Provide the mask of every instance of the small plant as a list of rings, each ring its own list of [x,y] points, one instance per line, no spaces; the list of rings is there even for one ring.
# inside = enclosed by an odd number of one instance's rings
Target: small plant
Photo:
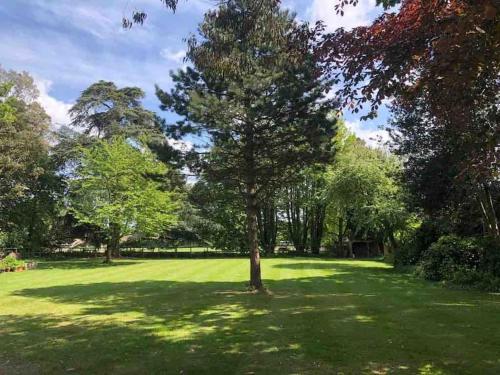
[[[15,257],[11,256],[7,256],[7,257],[3,259],[0,263],[0,269],[4,271],[14,271],[17,269],[24,268],[25,266],[25,262],[21,260],[17,260]]]

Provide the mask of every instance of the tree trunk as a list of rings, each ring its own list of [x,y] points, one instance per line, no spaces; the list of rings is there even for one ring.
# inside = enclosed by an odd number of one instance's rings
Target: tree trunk
[[[110,224],[110,233],[107,244],[106,254],[106,258],[105,262],[109,263],[110,262],[111,262],[113,257],[119,257],[119,250],[120,232],[118,226],[114,224]]]
[[[479,200],[481,208],[483,218],[485,225],[485,230],[486,234],[496,239],[500,239],[500,232],[496,213],[491,194],[489,187],[485,184],[481,184],[479,187]]]
[[[262,207],[258,210],[258,214],[257,218],[259,233],[259,241],[262,247],[267,254],[273,254],[276,246],[277,232],[277,211],[274,203],[271,198],[271,200],[262,204]]]
[[[326,207],[322,204],[316,204],[312,211],[311,218],[310,232],[311,250],[312,253],[318,255],[320,254],[320,249],[323,236],[324,223]]]
[[[111,263],[112,259],[112,249],[109,243],[108,242],[105,254],[106,256],[105,263]]]
[[[385,255],[385,249],[384,242],[382,241],[377,241],[377,255]]]
[[[258,209],[256,195],[256,185],[250,182],[247,186],[246,213],[248,242],[250,257],[250,288],[258,290],[262,290],[263,286],[261,278],[260,257],[258,241],[257,214]]]
[[[349,254],[347,254],[349,258],[354,258],[353,248],[353,244],[352,240],[350,236],[347,237],[347,241],[348,249],[347,247],[348,253]]]
[[[396,253],[397,251],[399,246],[397,241],[395,237],[394,238],[394,233],[391,232],[388,236],[388,237],[391,247],[390,251],[384,253],[386,254],[383,255],[387,255],[391,253]]]
[[[339,224],[338,231],[338,247],[337,256],[344,256],[344,248],[343,244],[344,238],[344,220],[342,216],[339,216],[339,221],[338,226]]]

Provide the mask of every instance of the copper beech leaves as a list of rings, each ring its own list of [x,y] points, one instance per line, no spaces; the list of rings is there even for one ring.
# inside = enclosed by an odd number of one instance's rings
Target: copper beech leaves
[[[395,96],[409,100],[426,89],[437,110],[445,111],[452,106],[459,108],[459,118],[467,111],[467,104],[475,100],[462,94],[481,79],[497,76],[499,63],[499,49],[498,2],[491,0],[477,0],[473,1],[459,0],[444,1],[440,0],[403,0],[398,1],[378,1],[388,10],[368,27],[358,27],[350,31],[340,29],[325,36],[321,51],[333,77],[342,85],[338,92],[345,106],[352,109],[360,107],[367,101],[371,103],[371,110],[367,117],[375,116],[377,108],[385,98]],[[342,0],[336,5],[336,10],[349,12],[347,5],[356,5],[356,0]],[[399,10],[388,9],[399,2]]]

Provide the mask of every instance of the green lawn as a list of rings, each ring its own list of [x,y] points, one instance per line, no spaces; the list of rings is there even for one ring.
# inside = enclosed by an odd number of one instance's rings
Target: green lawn
[[[0,373],[139,374],[384,374],[500,374],[500,295],[451,290],[395,273],[385,264],[372,261],[335,261],[308,259],[264,259],[262,276],[274,295],[257,295],[246,292],[245,285],[249,263],[243,259],[181,260],[138,260],[120,261],[111,267],[88,261],[43,262],[38,270],[20,273],[0,274]]]

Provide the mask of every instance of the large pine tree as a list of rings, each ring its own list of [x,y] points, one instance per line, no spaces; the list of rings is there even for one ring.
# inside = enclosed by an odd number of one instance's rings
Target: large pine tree
[[[332,84],[323,79],[322,71],[315,57],[314,49],[320,30],[296,22],[293,15],[283,9],[273,0],[229,0],[215,10],[208,12],[199,28],[200,36],[191,38],[187,55],[193,66],[172,75],[176,86],[169,94],[159,89],[157,93],[163,109],[176,111],[183,119],[170,127],[170,135],[181,136],[189,132],[201,134],[210,140],[210,152],[202,154],[201,165],[206,178],[237,187],[245,201],[250,262],[250,287],[262,290],[257,224],[259,204],[267,194],[294,177],[300,169],[313,163],[326,161],[331,154],[330,145],[335,123],[326,116],[335,106],[334,101],[324,96]]]

